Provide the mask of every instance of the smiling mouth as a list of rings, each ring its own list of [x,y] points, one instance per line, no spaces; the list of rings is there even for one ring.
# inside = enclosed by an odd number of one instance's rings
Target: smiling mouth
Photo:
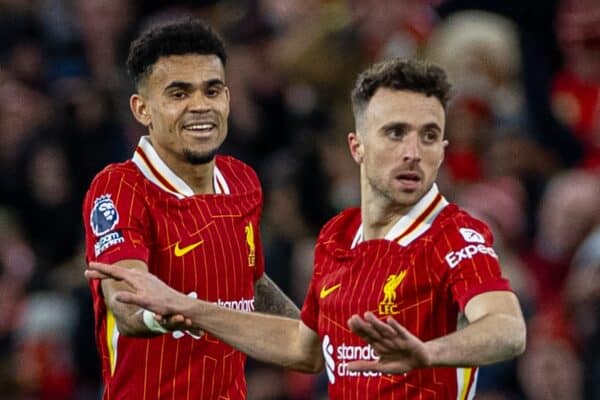
[[[202,137],[210,135],[216,127],[216,124],[209,122],[204,123],[197,123],[187,124],[183,126],[183,129],[188,132],[192,132],[193,136]]]

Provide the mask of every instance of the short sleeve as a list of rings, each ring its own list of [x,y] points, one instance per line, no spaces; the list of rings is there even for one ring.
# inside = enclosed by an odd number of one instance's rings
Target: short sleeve
[[[322,272],[318,265],[321,265],[324,255],[322,247],[319,243],[319,239],[315,248],[314,265],[314,269],[301,311],[301,319],[306,326],[317,332],[318,330],[319,304],[319,289],[318,289],[322,276]]]
[[[498,256],[493,248],[493,237],[486,225],[476,220],[467,220],[457,225],[451,224],[443,230],[437,242],[435,253],[439,264],[444,272],[444,286],[450,297],[458,304],[459,308],[463,310],[470,299],[479,294],[490,291],[503,290],[511,290],[509,282],[502,277]]]
[[[96,176],[85,197],[83,207],[83,218],[86,241],[86,258],[88,262],[95,261],[110,263],[125,259],[138,259],[148,263],[149,255],[149,222],[147,206],[139,187],[142,183],[132,173],[122,170],[113,170],[109,167]]]

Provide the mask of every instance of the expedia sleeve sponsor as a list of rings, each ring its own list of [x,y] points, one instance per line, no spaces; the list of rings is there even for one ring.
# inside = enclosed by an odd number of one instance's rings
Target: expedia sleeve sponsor
[[[95,244],[94,247],[95,256],[97,257],[109,248],[120,243],[124,243],[125,239],[120,231],[114,231],[100,237]]]
[[[475,230],[470,228],[460,228],[459,232],[462,238],[462,243],[458,242],[456,244],[456,248],[464,244],[464,242],[470,243],[457,250],[452,250],[445,255],[445,260],[448,264],[450,268],[454,268],[460,264],[462,260],[472,259],[475,255],[480,254],[487,255],[497,259],[498,258],[493,248],[487,245],[486,246],[486,241],[483,235]]]
[[[483,254],[491,256],[497,259],[498,258],[493,248],[481,244],[479,245],[471,245],[466,246],[459,250],[455,251],[451,251],[445,255],[445,259],[451,269],[455,267],[463,260],[472,258],[477,254]]]

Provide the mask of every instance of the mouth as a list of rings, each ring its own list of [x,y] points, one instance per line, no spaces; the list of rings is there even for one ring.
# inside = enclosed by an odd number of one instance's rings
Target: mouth
[[[194,122],[192,123],[188,123],[183,126],[183,130],[188,133],[192,136],[198,138],[205,138],[212,135],[212,133],[216,130],[217,126],[214,122]]]
[[[395,175],[395,181],[399,183],[402,189],[407,190],[413,190],[417,188],[422,180],[421,176],[416,172],[403,172]]]

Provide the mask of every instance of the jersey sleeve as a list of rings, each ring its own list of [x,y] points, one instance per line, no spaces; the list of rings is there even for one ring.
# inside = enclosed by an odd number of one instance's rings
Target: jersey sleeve
[[[95,261],[110,263],[125,259],[137,259],[148,263],[150,240],[148,236],[149,219],[144,197],[139,188],[140,183],[135,176],[127,171],[106,169],[95,177],[85,197],[83,207],[83,218],[86,241],[86,258],[88,262]]]
[[[319,301],[319,289],[322,272],[320,267],[324,254],[318,239],[317,245],[315,246],[314,265],[314,269],[301,311],[300,317],[304,324],[316,332],[318,331]]]
[[[502,277],[501,270],[498,257],[492,246],[493,242],[492,234],[485,224],[476,220],[468,220],[457,225],[451,224],[443,230],[435,248],[435,256],[443,272],[445,289],[449,295],[458,305],[462,312],[470,299],[479,294],[490,291],[503,290],[511,290],[509,282]]]

